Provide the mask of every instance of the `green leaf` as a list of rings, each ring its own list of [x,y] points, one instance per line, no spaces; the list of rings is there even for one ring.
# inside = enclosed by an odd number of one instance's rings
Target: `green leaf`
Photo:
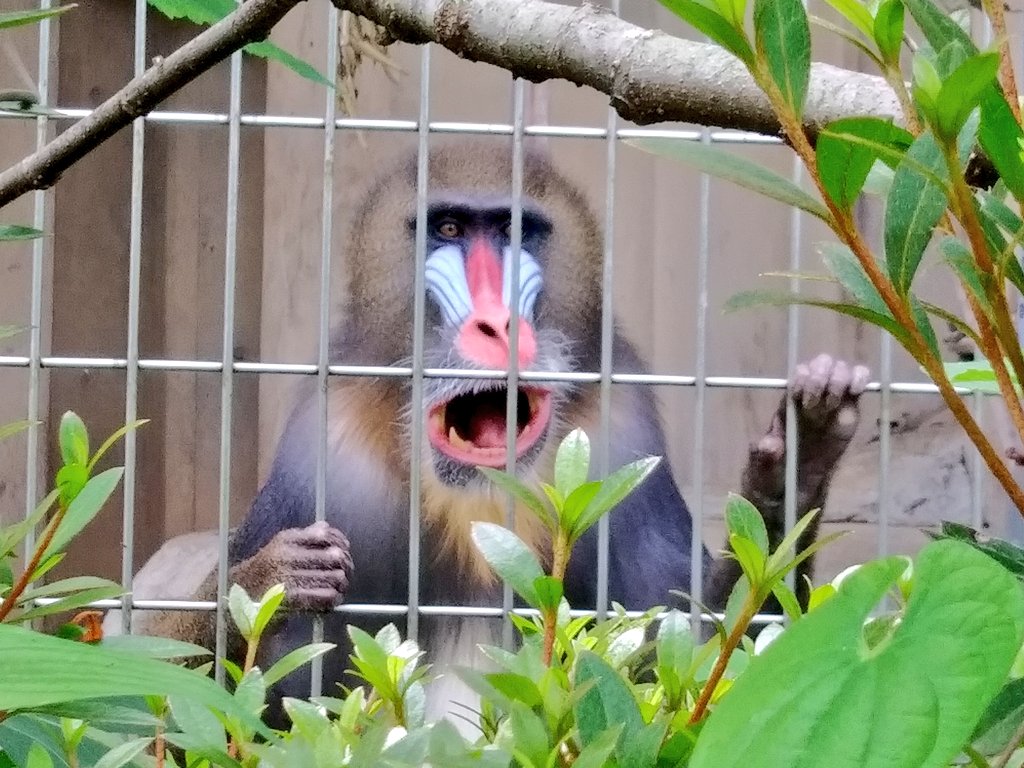
[[[57,472],[55,476],[55,482],[60,492],[61,506],[67,506],[76,498],[89,480],[89,472],[85,465],[79,464],[64,464]]]
[[[828,4],[838,12],[868,39],[872,39],[874,35],[874,22],[866,5],[862,0],[827,0]]]
[[[560,580],[551,576],[546,575],[539,578],[534,581],[534,589],[537,596],[540,609],[553,609],[557,608],[563,596],[563,586]]]
[[[332,89],[336,86],[334,82],[321,73],[311,64],[268,41],[247,44],[243,49],[248,54],[268,60],[275,61],[285,66],[301,77]]]
[[[44,236],[45,232],[31,227],[19,225],[0,224],[0,242],[9,241],[15,241],[36,239]],[[4,26],[3,21],[4,17],[10,15],[22,15],[21,14],[0,14],[0,29]]]
[[[536,515],[550,530],[554,531],[556,523],[551,513],[540,498],[514,476],[503,471],[478,465],[477,470],[500,489],[510,494]]]
[[[212,655],[210,651],[198,645],[167,638],[153,637],[138,635],[110,635],[104,637],[101,643],[102,647],[120,652],[137,654],[156,659],[177,659]]]
[[[143,737],[130,740],[113,748],[102,758],[94,764],[94,768],[120,768],[130,763],[145,752],[153,741],[153,737]]]
[[[602,487],[602,481],[591,481],[583,484],[574,490],[564,502],[560,515],[561,525],[567,530],[572,531],[576,526],[580,516],[591,502]]]
[[[99,461],[113,445],[127,433],[136,429],[147,423],[149,419],[140,419],[132,422],[121,427],[111,434],[96,451],[88,462],[87,469],[91,473],[95,466]]]
[[[248,641],[253,635],[254,623],[258,609],[257,603],[253,601],[242,586],[238,584],[231,584],[228,595],[228,607],[232,620],[243,639]]]
[[[788,618],[792,621],[799,620],[803,614],[799,601],[794,593],[784,581],[780,580],[774,583],[771,590]]]
[[[880,314],[858,305],[815,299],[802,294],[772,291],[747,291],[736,294],[728,299],[725,305],[725,311],[730,312],[754,307],[799,305],[821,307],[868,322],[886,330],[898,340],[904,340],[907,335],[903,328],[890,316]]]
[[[709,7],[694,0],[659,0],[659,2],[686,22],[737,57],[749,66],[754,62],[754,56],[749,43],[742,30],[736,28],[726,17]]]
[[[77,700],[136,695],[183,695],[239,719],[250,729],[267,736],[271,733],[261,722],[237,706],[232,696],[202,674],[167,663],[96,646],[62,640],[8,624],[0,624],[0,657],[5,661],[0,667],[0,709],[7,711],[27,709]]]
[[[21,622],[69,611],[82,607],[96,601],[119,597],[124,594],[124,590],[119,584],[113,584],[108,587],[100,587],[78,591],[53,603],[36,606],[17,615],[15,620]]]
[[[758,54],[765,60],[769,72],[785,101],[797,117],[802,116],[809,81],[811,57],[810,28],[805,8],[801,0],[756,0],[754,7],[755,42]]]
[[[224,727],[222,723],[212,711],[205,706],[185,697],[179,696],[170,696],[169,701],[172,715],[180,730],[195,738],[198,744],[217,749],[224,749],[227,745]]]
[[[267,686],[271,686],[278,681],[300,667],[310,662],[314,659],[334,649],[336,645],[332,643],[313,643],[295,649],[279,659],[264,673],[264,681]]]
[[[971,252],[959,239],[951,235],[943,238],[939,245],[943,258],[960,279],[962,284],[989,315],[991,317],[991,305],[985,293],[981,280],[981,275],[976,266]]]
[[[43,10],[16,11],[0,13],[0,29],[36,23],[44,19],[57,16],[77,7],[77,3]],[[7,238],[3,236],[4,227],[0,224],[0,240],[13,238]],[[41,234],[33,237],[41,236]]]
[[[1000,89],[992,87],[981,97],[981,122],[979,130],[979,142],[986,156],[992,163],[1006,187],[1017,200],[1024,200],[1024,160],[1021,156],[1021,147],[1019,141],[1024,138],[1024,133],[1014,117],[1010,107]]]
[[[555,457],[554,474],[555,487],[563,497],[567,497],[585,482],[589,473],[590,461],[590,443],[587,434],[581,429],[577,428],[572,431],[564,438],[560,444]]]
[[[0,440],[2,440],[12,436],[26,429],[34,424],[40,423],[29,420],[23,420],[21,421],[13,422],[6,424],[0,426]]]
[[[702,731],[690,764],[691,768],[726,768],[755,765],[815,766],[848,765],[870,768],[895,765],[934,768],[947,765],[957,755],[991,698],[1001,689],[1024,635],[1024,594],[1015,579],[995,562],[959,542],[945,541],[930,543],[917,558],[915,586],[902,621],[889,641],[869,650],[862,641],[863,620],[906,569],[903,558],[887,558],[866,564],[846,579],[835,596],[789,628],[749,665],[711,714]]]
[[[494,571],[504,581],[530,605],[535,608],[539,608],[539,599],[534,585],[537,579],[544,575],[535,553],[517,536],[512,532],[499,525],[479,521],[472,524],[471,535],[475,544]]]
[[[614,725],[592,739],[573,762],[573,768],[606,768],[609,764],[609,759],[614,751],[622,731],[622,725]]]
[[[754,542],[745,536],[731,533],[728,538],[730,548],[736,560],[750,583],[760,589],[765,574],[766,558],[765,554]]]
[[[904,6],[902,0],[884,0],[879,5],[875,15],[873,26],[874,39],[884,60],[892,65],[898,65],[903,42],[904,28]]]
[[[832,217],[821,202],[787,179],[760,165],[745,158],[699,142],[679,139],[646,138],[626,140],[627,144],[642,150],[683,162],[698,170],[729,181],[790,206],[799,208],[829,223]]]
[[[33,744],[28,753],[28,759],[26,764],[26,768],[53,768],[54,764],[50,755],[41,744]]]
[[[725,520],[729,533],[742,536],[754,543],[761,552],[767,554],[769,547],[768,535],[762,515],[753,504],[738,494],[729,493],[725,510]]]
[[[64,549],[67,545],[99,512],[116,487],[123,474],[123,468],[115,467],[99,474],[89,480],[69,505],[55,534],[44,554],[44,558],[51,556]]]
[[[883,316],[892,317],[891,313],[880,295],[871,282],[857,258],[848,247],[836,242],[827,242],[820,245],[825,264],[831,274],[839,281],[840,285],[854,297],[861,306]]]
[[[941,528],[941,536],[967,544],[990,557],[1020,579],[1024,579],[1024,550],[1010,542],[981,535],[970,527],[956,523],[948,522],[943,522]],[[978,366],[978,363],[946,363],[947,370],[960,366]],[[987,369],[991,375],[991,367],[983,364]]]
[[[252,621],[252,629],[253,637],[260,638],[271,621],[285,598],[285,590],[283,584],[277,584],[270,587],[259,600],[257,611]]]
[[[94,589],[98,588],[122,590],[119,584],[106,579],[88,576],[81,576],[68,578],[26,590],[22,595],[22,600],[27,601],[42,597],[50,597],[88,589]]]
[[[546,765],[549,748],[549,740],[547,730],[541,718],[521,702],[513,702],[507,718],[499,729],[499,734],[494,743],[508,752],[516,755],[523,765],[542,766]]]
[[[936,51],[941,51],[952,42],[961,46],[968,55],[976,53],[977,49],[973,42],[967,34],[948,14],[941,10],[930,0],[902,0],[928,41],[932,49]]]
[[[695,644],[688,620],[682,612],[673,609],[669,611],[659,626],[656,646],[657,668],[661,677],[670,669],[681,682],[685,682],[692,663]]]
[[[59,429],[59,442],[63,463],[67,465],[78,465],[85,466],[89,459],[89,440],[87,430],[84,423],[80,417],[72,411],[66,411],[62,417]]]
[[[1024,722],[1024,678],[1009,681],[989,704],[974,730],[971,741],[976,750],[986,755],[996,755],[1006,747]]]
[[[570,538],[571,543],[575,541],[604,515],[609,512],[645,480],[660,462],[660,457],[647,457],[630,463],[620,468],[600,482],[601,486],[590,502],[580,514],[573,527]]]
[[[574,684],[578,688],[589,685],[577,700],[574,708],[581,744],[585,747],[595,742],[613,727],[621,726],[622,732],[615,750],[621,766],[626,744],[638,737],[645,726],[637,704],[630,689],[617,671],[591,651],[581,650],[577,659]]]
[[[898,164],[913,141],[912,134],[886,120],[867,117],[856,117],[838,120],[826,126],[819,135],[816,147],[816,158],[819,174],[829,196],[841,207],[849,209],[858,198],[870,171],[876,160],[880,159],[894,166]]]
[[[903,295],[907,294],[935,227],[947,207],[946,189],[935,184],[931,178],[920,173],[911,163],[903,162],[897,169],[886,205],[884,238],[887,270],[896,290]],[[907,157],[926,166],[942,179],[948,178],[942,152],[932,135],[923,133],[910,148]]]
[[[927,343],[930,350],[936,358],[941,358],[938,342],[936,335],[927,311],[924,305],[916,295],[909,295],[911,313],[919,330]]]
[[[979,105],[984,94],[989,91],[995,81],[1000,61],[998,52],[991,52],[971,57],[958,66],[943,82],[936,103],[936,128],[939,135],[951,139],[956,137],[971,113]]]

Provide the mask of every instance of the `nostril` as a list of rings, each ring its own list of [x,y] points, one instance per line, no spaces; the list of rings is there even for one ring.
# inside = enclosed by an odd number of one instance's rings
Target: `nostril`
[[[498,334],[490,323],[483,321],[478,321],[476,326],[479,332],[488,337],[493,338],[498,338]]]

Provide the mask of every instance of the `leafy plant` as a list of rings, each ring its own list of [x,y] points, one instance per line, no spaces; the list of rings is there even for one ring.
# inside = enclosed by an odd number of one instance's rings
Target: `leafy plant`
[[[1024,361],[1007,298],[1006,284],[1024,290],[1024,273],[1016,255],[1024,229],[1019,206],[1024,197],[1024,164],[1019,99],[1009,52],[1003,8],[997,1],[982,3],[995,32],[993,49],[981,50],[955,21],[930,0],[884,0],[867,4],[852,0],[828,0],[847,25],[841,27],[809,17],[801,0],[754,0],[751,16],[745,0],[662,0],[663,4],[741,60],[772,106],[786,140],[800,159],[815,190],[808,191],[747,160],[702,144],[635,139],[633,145],[678,159],[814,215],[830,227],[840,241],[823,247],[829,279],[843,288],[845,298],[839,301],[780,291],[757,291],[734,296],[728,307],[800,304],[825,307],[881,327],[904,347],[939,388],[942,397],[1014,504],[1024,515],[1024,490],[1013,478],[1002,457],[961,400],[955,386],[997,390],[1006,403],[1019,440],[1024,446],[1024,405],[1018,383],[1024,375]],[[854,117],[811,128],[802,119],[810,79],[811,22],[841,34],[870,56],[898,97],[903,108],[903,126],[872,117]],[[944,266],[959,283],[972,316],[966,319],[917,295],[914,282],[927,258]],[[985,360],[966,369],[944,367],[932,321],[948,323],[975,343]],[[854,216],[854,203],[867,192],[885,197],[884,248],[876,254]],[[999,176],[991,190],[971,185],[986,168]],[[912,18],[921,34],[908,27]]]

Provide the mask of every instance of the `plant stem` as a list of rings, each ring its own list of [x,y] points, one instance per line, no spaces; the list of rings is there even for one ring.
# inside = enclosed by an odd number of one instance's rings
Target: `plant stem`
[[[564,576],[568,561],[570,547],[566,533],[560,527],[556,532],[553,548],[552,577],[564,583]],[[542,659],[545,666],[550,666],[552,661],[557,622],[557,606],[545,608],[543,612],[544,634]]]
[[[38,567],[45,552],[52,540],[67,508],[63,503],[48,523],[39,542],[29,562],[23,570],[17,582],[0,605],[0,623],[8,616],[16,605],[18,599],[30,583],[32,575]]]
[[[767,72],[753,70],[752,74],[773,105],[788,140],[803,162],[832,216],[831,228],[851,248],[872,284],[876,289],[897,322],[908,334],[900,342],[921,366],[937,386],[944,401],[976,447],[990,470],[1011,499],[1022,516],[1024,516],[1024,491],[1011,474],[1005,463],[981,429],[947,377],[941,361],[934,355],[909,311],[908,307],[896,292],[894,287],[882,272],[848,212],[838,207],[827,192],[817,171],[815,153],[799,119],[784,100]]]
[[[756,599],[753,590],[748,595],[734,627],[724,642],[715,664],[700,694],[687,724],[694,725],[703,719],[712,696],[727,667],[730,657],[741,641],[763,601]]]

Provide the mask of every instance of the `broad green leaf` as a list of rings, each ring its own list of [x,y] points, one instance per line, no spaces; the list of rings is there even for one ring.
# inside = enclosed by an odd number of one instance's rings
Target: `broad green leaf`
[[[110,635],[103,638],[101,645],[106,648],[120,652],[137,654],[157,659],[176,659],[200,656],[210,656],[212,652],[198,645],[167,638],[152,637],[140,635]]]
[[[260,598],[257,611],[253,619],[252,625],[253,636],[257,638],[261,637],[267,627],[285,598],[285,592],[283,584],[276,584],[269,588]]]
[[[45,19],[57,16],[77,7],[77,3],[43,10],[33,10],[6,12],[0,13],[0,29],[36,23]],[[0,240],[7,239],[3,235],[4,226],[0,226]]]
[[[966,60],[944,80],[936,102],[936,127],[939,134],[949,138],[956,137],[970,114],[979,104],[985,92],[989,91],[995,81],[999,65],[999,54],[995,52],[976,55]]]
[[[858,198],[870,171],[876,160],[880,159],[894,166],[898,164],[913,141],[912,135],[888,121],[877,118],[857,117],[838,120],[826,126],[819,135],[816,147],[816,159],[820,177],[830,197],[841,207],[849,209]]]
[[[913,84],[912,91],[914,101],[927,123],[934,124],[936,117],[936,101],[941,90],[942,80],[931,59],[923,51],[919,51],[914,54],[912,61]]]
[[[122,476],[124,468],[116,467],[99,474],[89,480],[69,505],[59,526],[44,554],[44,558],[51,556],[66,548],[67,544],[93,519],[113,492]]]
[[[725,17],[708,6],[694,0],[659,0],[659,2],[686,22],[737,57],[749,66],[754,60],[753,52],[743,32],[739,30]]]
[[[661,461],[660,457],[647,457],[630,463],[620,468],[600,482],[600,488],[576,520],[569,541],[575,541],[602,517],[609,512],[624,499],[652,473]]]
[[[231,584],[228,595],[228,609],[233,622],[243,639],[248,640],[253,636],[254,623],[258,609],[257,603],[251,598],[240,584]]]
[[[897,291],[903,295],[907,294],[935,227],[947,206],[946,190],[921,173],[908,162],[903,162],[897,169],[887,202],[884,226],[886,264],[889,275]],[[923,133],[908,150],[908,157],[930,168],[939,178],[948,178],[942,153],[933,136]]]
[[[144,753],[153,741],[153,737],[143,737],[130,740],[113,748],[96,763],[93,768],[120,768],[131,763],[138,757]]]
[[[499,728],[498,736],[495,741],[496,745],[515,755],[522,764],[540,767],[546,765],[549,748],[549,740],[547,730],[542,719],[529,708],[520,702],[513,702],[507,718]]]
[[[730,312],[754,307],[799,305],[821,307],[868,322],[884,329],[900,341],[906,338],[906,333],[891,316],[883,315],[858,305],[817,299],[801,294],[773,291],[747,291],[736,294],[729,298],[725,305],[725,311]]]
[[[591,481],[582,484],[574,490],[564,502],[560,517],[562,526],[568,530],[574,530],[581,515],[594,498],[602,486],[602,481]]]
[[[758,54],[765,60],[769,72],[785,101],[798,117],[802,115],[809,81],[811,57],[810,27],[802,0],[755,0],[754,13],[755,42]]]
[[[264,681],[267,686],[271,686],[275,683],[300,667],[310,662],[314,659],[334,649],[336,645],[332,643],[314,643],[295,649],[279,659],[264,673]]]
[[[554,530],[555,521],[551,513],[537,495],[515,477],[503,471],[478,465],[477,470],[496,486],[502,490],[509,493],[535,514],[539,519],[547,525],[549,529]]]
[[[87,431],[84,423],[80,417],[72,411],[68,411],[63,414],[59,428],[59,442],[63,463],[67,465],[77,465],[86,466],[89,460],[89,440]]]
[[[60,492],[61,506],[67,506],[75,499],[85,486],[89,479],[89,472],[85,465],[74,463],[72,464],[65,464],[59,468],[55,476],[55,483]]]
[[[845,18],[868,39],[872,39],[874,35],[874,21],[865,3],[860,0],[827,0],[828,4]]]
[[[974,391],[995,394],[1001,393],[992,366],[986,361],[982,360],[963,363],[942,363],[952,384],[956,386]]]
[[[148,0],[149,4],[171,19],[185,18],[199,25],[209,26],[221,20],[237,8],[234,0]],[[333,88],[333,82],[322,74],[311,65],[267,41],[246,45],[243,51],[262,58],[275,60],[291,69],[302,77]]]
[[[19,225],[0,224],[0,242],[26,240],[35,239],[44,236],[45,232],[31,227]],[[3,28],[3,18],[9,14],[0,14],[0,28]],[[12,15],[22,15],[20,13]]]
[[[903,42],[904,28],[904,6],[902,0],[884,0],[878,5],[873,24],[873,36],[884,61],[898,65]]]
[[[168,663],[85,644],[62,640],[9,624],[0,624],[0,657],[5,661],[0,667],[0,709],[10,712],[83,699],[138,695],[183,695],[239,719],[250,729],[269,736],[269,730],[254,717],[237,706],[232,696],[203,675]]]
[[[914,590],[901,623],[889,641],[869,650],[862,641],[863,620],[907,567],[903,558],[887,558],[866,564],[845,579],[836,595],[790,628],[749,665],[709,717],[694,752],[690,768],[728,768],[755,765],[782,765],[798,768],[829,766],[940,768],[956,757],[991,698],[1001,689],[1024,635],[1024,594],[1016,580],[997,563],[960,542],[944,541],[930,543],[917,558]],[[851,725],[871,723],[870,729]]]
[[[586,747],[600,738],[611,728],[621,725],[622,731],[615,750],[619,765],[624,766],[631,762],[627,756],[639,745],[644,729],[644,722],[632,692],[618,672],[597,655],[584,649],[578,656],[575,672],[575,687],[589,685],[576,701],[575,707],[576,721],[582,745]]]
[[[33,744],[29,751],[25,768],[53,768],[54,764],[53,760],[45,748],[40,744]]]
[[[780,606],[788,618],[792,621],[796,621],[802,617],[802,610],[798,599],[792,589],[782,580],[778,580],[772,586],[772,593],[778,601]]]
[[[805,211],[821,219],[827,223],[831,221],[831,217],[824,205],[817,199],[787,179],[764,167],[745,158],[696,141],[673,139],[646,138],[627,140],[627,144],[642,150],[683,162],[701,171],[737,184],[760,194]]]
[[[1003,182],[1016,199],[1024,201],[1024,161],[1021,157],[1021,148],[1019,142],[1024,137],[1024,133],[1014,117],[1010,107],[1000,89],[992,87],[981,97],[981,122],[979,130],[979,142],[986,156],[992,163]]]
[[[854,297],[860,305],[874,312],[892,318],[891,313],[854,254],[848,247],[833,241],[820,244],[824,262],[830,273],[839,281],[840,285]]]
[[[750,539],[745,536],[731,533],[728,538],[730,548],[734,557],[739,564],[744,574],[750,582],[760,588],[765,575],[766,556],[763,551]]]
[[[672,668],[683,678],[691,666],[695,642],[690,628],[689,621],[683,613],[674,609],[669,611],[660,624],[657,636],[657,662],[659,668]]]
[[[970,55],[976,53],[977,49],[970,37],[948,14],[941,10],[930,0],[902,0],[928,41],[932,49],[936,51],[942,51],[948,44],[953,43],[959,44]]]
[[[581,429],[576,428],[561,441],[556,454],[554,470],[555,487],[561,493],[563,497],[567,497],[587,480],[590,464],[590,443],[587,434]]]
[[[768,536],[763,517],[754,505],[740,495],[729,492],[725,510],[725,520],[729,533],[742,536],[754,543],[761,552],[767,555],[769,547]]]
[[[169,701],[172,715],[180,730],[188,734],[205,746],[222,749],[227,745],[224,726],[212,711],[203,705],[182,696],[170,696]]]
[[[539,608],[539,600],[534,585],[537,579],[544,575],[535,553],[517,536],[511,531],[499,525],[479,521],[473,523],[471,535],[475,544],[489,564],[502,580],[509,584],[532,607]]]

